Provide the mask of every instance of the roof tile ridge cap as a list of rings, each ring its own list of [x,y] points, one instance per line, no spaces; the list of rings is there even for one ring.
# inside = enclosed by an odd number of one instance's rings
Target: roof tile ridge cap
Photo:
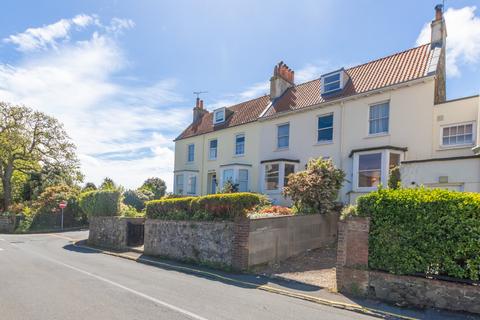
[[[428,44],[424,44],[411,48],[385,56],[357,65],[351,67],[347,69],[344,70],[348,72],[350,70],[358,68],[371,63],[377,62],[381,60],[387,59],[393,57],[397,55],[403,54],[409,51],[418,49],[428,45],[430,45],[430,43],[426,43]]]

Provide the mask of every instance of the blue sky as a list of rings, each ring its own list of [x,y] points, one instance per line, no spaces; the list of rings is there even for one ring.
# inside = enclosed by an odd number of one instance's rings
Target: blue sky
[[[282,60],[295,70],[297,83],[309,80],[342,66],[347,67],[413,47],[428,40],[428,22],[433,18],[435,1],[300,1],[143,1],[26,1],[2,1],[0,20],[0,100],[25,104],[53,115],[62,121],[76,144],[86,178],[97,183],[106,175],[129,188],[136,187],[148,176],[161,176],[171,188],[174,152],[172,140],[189,123],[194,102],[193,90],[209,91],[203,97],[209,109],[256,97],[268,92],[268,80],[276,63]],[[480,1],[447,1],[448,57],[448,98],[454,98],[478,93],[480,82]]]

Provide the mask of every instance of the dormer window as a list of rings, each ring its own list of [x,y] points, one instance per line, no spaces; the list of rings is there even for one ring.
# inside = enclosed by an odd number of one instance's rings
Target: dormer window
[[[221,108],[214,111],[214,119],[213,123],[214,125],[216,124],[223,123],[225,120],[225,108]]]
[[[322,82],[322,94],[328,94],[336,92],[342,90],[347,82],[348,78],[348,76],[343,68],[342,69],[337,71],[326,74],[321,76]]]

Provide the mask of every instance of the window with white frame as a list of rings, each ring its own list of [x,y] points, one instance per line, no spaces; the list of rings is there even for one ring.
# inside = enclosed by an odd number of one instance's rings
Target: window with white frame
[[[217,139],[212,139],[214,140],[210,140],[209,145],[209,158],[210,160],[214,160],[217,159],[217,155],[218,141]]]
[[[245,135],[243,134],[237,134],[235,137],[235,155],[244,155],[245,153]]]
[[[449,147],[453,146],[470,145],[474,143],[473,136],[473,123],[469,123],[465,124],[460,124],[456,125],[446,126],[442,128],[442,146]]]
[[[379,104],[371,105],[369,111],[369,134],[372,135],[386,133],[388,133],[389,129],[389,102]]]
[[[318,127],[317,142],[329,142],[333,141],[333,114],[329,114],[327,115],[323,115],[318,117]]]
[[[177,174],[175,177],[175,194],[177,194],[182,195],[184,192],[184,175],[182,174]]]
[[[187,194],[191,195],[195,195],[196,193],[196,183],[197,179],[195,175],[190,175],[188,176],[187,187]]]
[[[216,124],[223,123],[225,120],[225,108],[220,108],[222,109],[215,110],[214,113],[214,124]]]
[[[246,169],[239,169],[238,172],[238,180],[237,178],[238,188],[239,192],[247,192],[248,190],[248,170]]]
[[[373,153],[369,154],[363,154],[359,155],[358,168],[358,187],[361,188],[370,187],[374,187],[378,186],[381,182],[382,170],[382,153]]]
[[[232,183],[234,183],[234,169],[227,169],[223,170],[223,177],[222,186],[226,186],[225,185],[229,180]]]
[[[340,71],[335,73],[327,75],[323,77],[323,93],[327,93],[336,91],[341,89],[341,73]]]
[[[194,161],[195,145],[193,144],[189,144],[187,148],[187,160],[188,162],[192,162]]]
[[[294,173],[295,171],[295,165],[293,164],[285,163],[284,168],[284,188],[288,183],[288,177],[289,175]]]
[[[399,166],[403,158],[403,153],[395,150],[384,149],[382,150],[360,152],[354,154],[354,189],[358,191],[370,191],[376,189],[380,184],[387,185],[389,176],[392,169]]]
[[[270,164],[266,164],[265,167],[265,190],[278,190],[279,186],[279,164],[277,163],[274,163]]]
[[[289,147],[289,123],[285,123],[287,124],[278,125],[277,130],[277,147],[278,149],[287,148]]]

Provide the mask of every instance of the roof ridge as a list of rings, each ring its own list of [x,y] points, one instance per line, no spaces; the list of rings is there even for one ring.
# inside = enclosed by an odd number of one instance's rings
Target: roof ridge
[[[367,62],[350,67],[347,69],[346,70],[346,71],[361,67],[365,65],[383,60],[389,58],[403,54],[410,51],[418,49],[425,46],[430,45],[430,43],[428,43],[426,44],[420,45],[412,48],[406,49],[402,51],[390,54],[386,56],[381,57]]]

